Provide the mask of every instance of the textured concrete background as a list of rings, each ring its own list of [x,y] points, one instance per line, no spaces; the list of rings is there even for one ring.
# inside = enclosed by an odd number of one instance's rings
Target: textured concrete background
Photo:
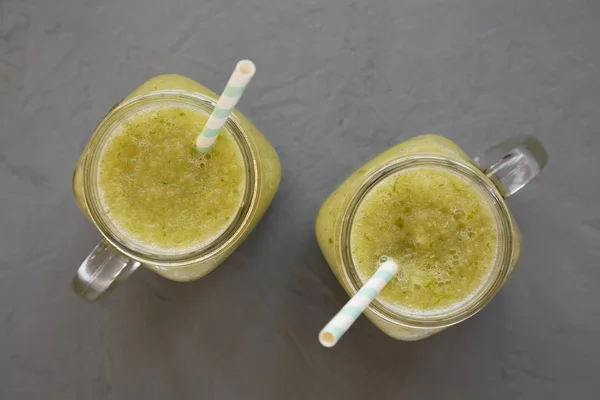
[[[598,399],[600,355],[600,2],[592,0],[215,0],[210,2],[194,0],[0,0],[0,399],[369,399]],[[423,132],[444,134],[472,153],[515,133],[535,134],[545,142],[552,158],[545,172],[509,202],[524,235],[525,249],[521,267],[499,295],[484,311],[465,323],[417,344],[393,341],[362,318],[336,348],[327,351],[319,346],[316,333],[346,300],[315,244],[313,224],[319,205],[346,175],[386,147]],[[283,180],[273,205],[249,239],[226,263],[202,280],[188,284],[171,283],[143,269],[112,295],[99,304],[88,305],[70,292],[70,277],[100,237],[79,211],[71,196],[71,174],[77,158],[97,123],[114,103],[149,77],[164,72],[182,73],[220,91],[238,58],[252,57],[259,70],[240,107],[273,143],[282,158]]]

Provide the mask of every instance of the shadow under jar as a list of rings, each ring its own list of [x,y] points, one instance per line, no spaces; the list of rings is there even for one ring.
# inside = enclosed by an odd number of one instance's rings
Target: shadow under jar
[[[513,138],[489,149],[479,160],[481,168],[453,142],[437,135],[421,135],[394,146],[373,159],[355,172],[331,194],[320,209],[316,223],[317,240],[332,271],[349,296],[353,296],[376,269],[379,261],[392,257],[399,266],[399,272],[365,311],[365,315],[380,329],[393,338],[409,341],[423,339],[470,317],[482,309],[501,289],[520,261],[522,246],[521,234],[508,208],[505,200],[537,175],[547,162],[547,155],[541,144],[532,137]]]
[[[160,75],[146,82],[113,108],[99,124],[77,163],[73,179],[73,189],[76,202],[85,215],[98,229],[104,238],[81,265],[73,281],[74,291],[87,300],[93,301],[108,290],[113,289],[141,265],[168,279],[183,282],[198,279],[210,272],[228,257],[243,241],[262,217],[274,196],[279,184],[281,171],[278,156],[271,145],[252,123],[235,109],[225,125],[219,139],[227,140],[232,151],[237,154],[236,162],[239,166],[240,190],[238,203],[210,238],[187,246],[160,246],[142,239],[128,231],[124,224],[112,215],[107,196],[102,189],[102,163],[106,161],[111,144],[118,138],[117,133],[137,118],[154,112],[160,120],[160,110],[184,110],[177,115],[194,114],[207,120],[219,96],[193,80],[177,75]],[[188,173],[186,186],[179,192],[184,193],[198,189],[193,187],[196,178],[200,183],[200,177]],[[190,197],[186,212],[191,212],[196,220],[204,205],[198,200],[197,208],[188,206],[196,200]],[[220,155],[214,148],[201,164],[220,161],[214,159]],[[157,236],[151,223],[145,228],[142,220],[142,233]],[[157,169],[158,173],[169,168],[159,155]],[[194,141],[190,139],[188,157],[195,157]],[[171,199],[173,207],[171,215],[178,213],[177,199]],[[166,194],[158,192],[155,203],[159,203]],[[221,195],[227,197],[227,182],[222,181],[224,186]],[[132,210],[143,206],[144,202],[132,203]],[[178,123],[170,121],[166,126],[175,127]],[[130,185],[134,186],[143,184],[132,180]],[[194,132],[200,133],[202,126],[197,126]],[[177,177],[178,171],[174,170],[172,176]],[[122,190],[116,185],[116,193]],[[171,149],[166,143],[164,149]],[[212,218],[208,212],[206,218]]]

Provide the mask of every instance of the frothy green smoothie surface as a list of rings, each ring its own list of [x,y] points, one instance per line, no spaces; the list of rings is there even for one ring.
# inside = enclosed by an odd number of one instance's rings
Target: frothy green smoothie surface
[[[415,312],[429,312],[448,308],[465,301],[481,287],[491,270],[497,251],[497,230],[491,210],[482,195],[465,179],[448,171],[432,167],[416,167],[395,173],[379,182],[365,197],[359,206],[351,230],[351,253],[360,276],[364,282],[376,272],[381,257],[388,257],[397,261],[400,267],[397,276],[383,289],[378,298],[391,306]]]
[[[206,155],[195,150],[195,141],[209,117],[202,112],[188,107],[164,105],[152,108],[134,115],[117,128],[107,143],[101,156],[98,176],[100,199],[110,219],[125,236],[143,245],[164,250],[182,250],[202,247],[225,231],[236,215],[242,202],[246,183],[243,157],[235,140],[225,129],[220,133],[212,150]]]

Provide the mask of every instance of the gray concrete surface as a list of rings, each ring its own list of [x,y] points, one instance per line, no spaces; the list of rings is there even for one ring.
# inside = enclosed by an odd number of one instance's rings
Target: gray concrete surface
[[[223,0],[205,1],[183,0],[0,0],[0,399],[414,399],[597,399],[600,386],[600,155],[600,3],[592,0]],[[544,141],[552,158],[546,172],[509,202],[524,235],[525,247],[521,267],[499,295],[484,311],[462,324],[423,342],[394,342],[362,318],[334,350],[321,349],[315,335],[346,299],[319,251],[313,233],[314,215],[331,190],[353,169],[391,145],[423,131],[444,134],[472,153],[515,133],[535,134]],[[77,209],[71,194],[71,174],[77,158],[97,123],[115,102],[149,77],[164,72],[182,73],[220,91],[237,59],[253,58],[259,70],[240,107],[273,143],[282,158],[283,182],[270,210],[248,240],[226,263],[202,280],[188,284],[171,283],[143,269],[112,295],[96,305],[82,302],[69,290],[71,275],[101,236]]]

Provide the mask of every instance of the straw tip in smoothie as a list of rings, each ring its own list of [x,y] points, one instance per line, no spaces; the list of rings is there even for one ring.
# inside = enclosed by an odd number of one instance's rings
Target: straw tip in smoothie
[[[322,345],[326,347],[333,347],[337,342],[336,338],[335,337],[332,333],[325,331],[321,331],[319,334],[319,340]]]
[[[245,59],[238,62],[237,67],[237,71],[242,74],[246,76],[252,76],[254,75],[256,71],[256,67],[254,63],[250,60]]]

